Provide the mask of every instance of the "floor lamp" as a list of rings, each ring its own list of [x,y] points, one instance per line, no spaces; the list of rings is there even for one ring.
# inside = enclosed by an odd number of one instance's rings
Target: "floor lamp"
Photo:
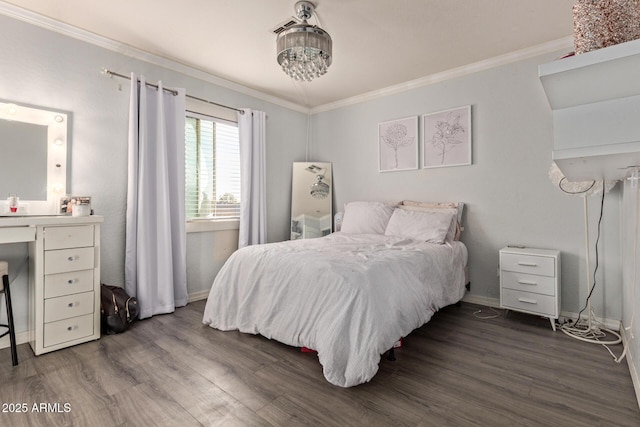
[[[587,197],[607,192],[611,190],[617,181],[596,181],[574,182],[568,181],[554,162],[551,167],[549,174],[551,181],[562,191],[567,194],[581,196],[583,199],[584,217],[586,270],[587,302],[585,310],[587,311],[586,319],[578,318],[572,326],[568,324],[562,325],[560,329],[567,335],[582,341],[604,345],[611,345],[621,343],[621,336],[616,332],[610,329],[605,328],[596,320],[591,303],[591,294],[592,290],[590,258],[588,209]]]

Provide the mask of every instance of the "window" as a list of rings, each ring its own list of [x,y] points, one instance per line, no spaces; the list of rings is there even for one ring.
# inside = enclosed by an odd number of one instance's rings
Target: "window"
[[[191,112],[187,112],[185,126],[186,160],[186,214],[187,220],[196,219],[238,219],[240,210],[240,164],[238,128],[236,123]]]

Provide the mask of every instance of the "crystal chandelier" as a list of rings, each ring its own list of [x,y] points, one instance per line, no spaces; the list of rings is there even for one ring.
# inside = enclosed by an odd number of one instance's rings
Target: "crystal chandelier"
[[[324,175],[320,174],[316,176],[316,182],[311,185],[311,189],[310,193],[313,198],[318,199],[327,199],[329,192],[329,185],[323,181]]]
[[[313,16],[314,6],[310,1],[300,1],[295,4],[296,16],[303,22],[292,26],[277,35],[277,61],[285,73],[295,80],[310,81],[325,74],[332,61],[332,40],[328,33],[317,26],[312,26],[306,21]]]

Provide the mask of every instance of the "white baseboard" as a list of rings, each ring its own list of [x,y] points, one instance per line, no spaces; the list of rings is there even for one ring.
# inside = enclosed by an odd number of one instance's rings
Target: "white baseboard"
[[[467,293],[461,301],[476,304],[491,307],[500,308],[500,300],[498,299],[484,296],[469,294]],[[621,322],[617,320],[596,317],[597,321],[606,328],[616,331],[621,331]],[[561,311],[560,316],[565,318],[576,319],[579,313],[575,313],[566,311]]]
[[[188,295],[188,302],[193,302],[201,300],[207,299],[208,296],[210,292],[209,290],[204,290],[206,291],[201,291],[192,293]]]
[[[499,299],[498,299],[466,293],[462,300],[464,302],[481,305],[491,307],[500,308],[500,303]]]
[[[621,324],[620,320],[616,320],[604,318],[601,318],[596,316],[595,319],[600,325],[606,328],[617,332],[621,330]],[[572,319],[577,319],[578,313],[562,311],[559,316]],[[580,318],[586,319],[586,315],[584,313]]]
[[[24,344],[29,342],[29,338],[30,334],[29,331],[28,331],[16,334],[16,345]],[[10,346],[10,340],[8,335],[0,339],[0,349],[7,348],[11,347]]]
[[[627,349],[626,358],[632,380],[633,385],[635,392],[639,408],[640,406],[640,377],[635,365],[634,360],[634,356],[631,345],[631,341],[627,334],[626,330],[624,328],[621,324],[621,335],[623,343],[625,349]]]

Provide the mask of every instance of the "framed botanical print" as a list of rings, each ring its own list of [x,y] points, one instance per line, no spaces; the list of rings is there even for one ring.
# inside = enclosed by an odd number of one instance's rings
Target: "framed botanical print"
[[[379,171],[384,172],[418,169],[418,118],[416,116],[379,123],[378,128]]]
[[[470,165],[472,161],[471,155],[472,151],[471,122],[471,105],[453,109],[422,115],[422,168],[428,168],[465,165]]]

